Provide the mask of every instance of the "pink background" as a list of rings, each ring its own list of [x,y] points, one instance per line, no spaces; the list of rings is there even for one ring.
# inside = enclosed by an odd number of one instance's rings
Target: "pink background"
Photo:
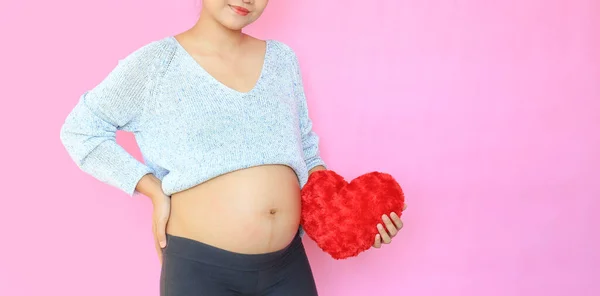
[[[594,214],[600,206],[600,2],[595,0],[415,1],[272,1],[262,19],[248,30],[259,37],[279,39],[291,45],[300,56],[314,128],[322,137],[322,154],[331,167],[349,178],[376,169],[394,174],[406,191],[409,208],[404,216],[405,228],[393,243],[345,261],[333,261],[308,238],[304,238],[321,295],[546,295],[600,295],[600,216]],[[121,57],[149,41],[182,31],[194,22],[198,10],[194,0],[14,1],[0,2],[1,67],[0,85],[2,137],[2,201],[0,219],[0,295],[158,295],[159,267],[151,236],[151,204],[144,198],[133,199],[79,171],[59,142],[59,127],[81,93],[99,82]],[[120,134],[117,140],[137,157],[141,157],[131,134]]]

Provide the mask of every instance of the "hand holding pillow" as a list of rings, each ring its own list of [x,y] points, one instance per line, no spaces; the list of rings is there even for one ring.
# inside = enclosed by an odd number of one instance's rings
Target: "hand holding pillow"
[[[384,221],[385,227],[381,224],[377,224],[378,233],[375,237],[375,241],[373,245],[374,248],[381,248],[382,243],[387,244],[391,243],[391,239],[396,236],[399,231],[403,226],[400,216],[394,212],[389,215],[384,214],[381,219]],[[403,211],[406,209],[407,205],[405,202],[403,209]]]

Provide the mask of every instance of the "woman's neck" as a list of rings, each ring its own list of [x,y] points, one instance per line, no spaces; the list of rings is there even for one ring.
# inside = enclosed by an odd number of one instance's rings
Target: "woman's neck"
[[[240,30],[232,30],[222,25],[210,15],[203,11],[195,25],[187,31],[192,39],[206,51],[215,53],[234,52],[239,50],[241,44],[245,41],[247,36]]]

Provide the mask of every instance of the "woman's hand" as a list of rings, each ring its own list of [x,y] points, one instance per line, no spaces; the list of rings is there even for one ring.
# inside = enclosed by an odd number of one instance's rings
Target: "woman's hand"
[[[153,231],[155,242],[155,247],[159,257],[159,261],[162,265],[162,250],[166,245],[166,228],[170,214],[170,205],[171,200],[169,196],[162,194],[152,199],[153,207]]]
[[[399,231],[403,226],[403,224],[400,218],[396,213],[392,212],[389,216],[384,214],[382,217],[385,225],[385,229],[382,224],[378,224],[377,227],[379,233],[375,236],[375,240],[373,246],[375,248],[381,248],[382,243],[387,244],[391,243],[391,239],[396,236]],[[404,204],[403,212],[407,208],[407,204]]]

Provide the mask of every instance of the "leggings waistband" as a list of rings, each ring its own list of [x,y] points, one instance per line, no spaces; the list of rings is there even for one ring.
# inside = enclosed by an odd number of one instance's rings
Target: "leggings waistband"
[[[193,239],[167,234],[167,245],[164,249],[164,254],[177,256],[186,259],[231,269],[252,271],[265,269],[271,267],[283,258],[287,257],[291,253],[299,247],[303,245],[299,233],[296,233],[293,239],[287,246],[280,250],[272,252],[259,254],[246,254],[233,252],[210,245]]]

